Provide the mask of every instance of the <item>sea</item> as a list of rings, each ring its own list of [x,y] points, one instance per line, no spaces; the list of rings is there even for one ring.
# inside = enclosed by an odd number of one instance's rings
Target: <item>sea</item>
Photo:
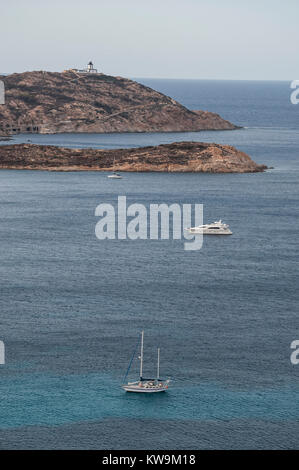
[[[291,362],[291,343],[299,338],[298,305],[299,301],[298,248],[299,216],[299,107],[290,103],[290,82],[138,79],[142,83],[176,99],[189,108],[213,111],[243,128],[232,131],[208,131],[187,133],[18,135],[10,143],[28,142],[71,147],[116,149],[183,141],[202,141],[233,145],[249,154],[253,160],[272,168],[261,174],[202,174],[126,173],[121,180],[111,180],[102,172],[61,172],[0,170],[0,339],[5,345],[5,364],[0,366],[0,449],[293,449],[299,447],[299,366]],[[205,237],[200,251],[185,251],[183,239],[156,240],[98,239],[95,235],[95,208],[102,203],[117,204],[118,196],[127,196],[127,204],[203,204],[203,216],[206,223],[221,219],[230,225],[233,235],[229,237]],[[161,376],[172,379],[167,393],[149,395],[125,393],[120,386],[141,331],[145,330],[144,371],[146,376],[155,375],[157,346],[161,349]],[[139,360],[136,356],[129,375],[130,379],[138,378]]]

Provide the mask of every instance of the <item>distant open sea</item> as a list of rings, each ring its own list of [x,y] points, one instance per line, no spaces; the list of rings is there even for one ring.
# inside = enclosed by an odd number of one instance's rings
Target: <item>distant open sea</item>
[[[243,128],[239,130],[192,133],[19,135],[12,140],[72,147],[116,148],[141,146],[187,140],[230,144],[246,152],[256,161],[275,168],[260,174],[183,174],[129,173],[121,180],[108,180],[105,173],[85,172],[0,171],[0,309],[0,338],[6,344],[6,364],[0,367],[0,448],[5,449],[102,449],[180,449],[299,448],[299,367],[290,363],[290,342],[299,338],[298,317],[299,289],[298,261],[299,199],[299,107],[290,103],[290,82],[217,81],[141,79],[139,81],[176,99],[189,108],[213,111]],[[201,251],[183,251],[183,240],[148,241],[112,240],[99,241],[95,236],[95,207],[102,202],[116,203],[118,195],[126,195],[129,203],[203,203],[205,223],[221,218],[231,226],[232,237],[205,237]],[[120,384],[141,329],[145,329],[145,374],[154,374],[156,347],[161,347],[161,374],[173,380],[168,393],[153,396],[123,393]],[[137,375],[139,366],[135,361],[131,378]]]

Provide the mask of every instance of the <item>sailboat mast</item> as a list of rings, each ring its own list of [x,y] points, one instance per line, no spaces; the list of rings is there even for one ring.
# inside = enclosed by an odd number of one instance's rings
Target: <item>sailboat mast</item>
[[[142,380],[143,368],[143,351],[144,335],[144,331],[142,331],[141,334],[141,347],[140,364],[140,380]]]
[[[160,370],[160,348],[158,348],[158,352],[157,367],[157,380],[159,380]]]

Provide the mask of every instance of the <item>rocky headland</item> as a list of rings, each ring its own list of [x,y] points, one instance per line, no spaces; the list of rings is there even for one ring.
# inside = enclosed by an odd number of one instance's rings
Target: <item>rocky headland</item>
[[[234,147],[212,143],[192,142],[178,142],[169,144],[139,148],[108,150],[90,149],[74,149],[40,145],[28,144],[4,145],[0,146],[0,169],[20,169],[62,171],[74,171],[85,170],[139,172],[193,172],[216,173],[252,173],[264,171],[267,167],[256,163],[245,153],[238,150]]]
[[[214,130],[232,130],[238,127],[223,119],[217,114],[206,111],[191,111],[173,99],[148,87],[142,85],[133,80],[101,74],[81,74],[72,69],[61,73],[38,71],[12,74],[7,76],[0,76],[5,85],[5,104],[0,106],[0,135],[23,133],[99,133],[132,132],[172,132]]]

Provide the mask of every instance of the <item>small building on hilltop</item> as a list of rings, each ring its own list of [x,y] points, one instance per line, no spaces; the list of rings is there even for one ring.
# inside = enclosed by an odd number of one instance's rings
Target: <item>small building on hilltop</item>
[[[93,62],[91,61],[87,64],[86,68],[82,69],[70,69],[75,72],[84,74],[88,74],[92,73],[93,74],[98,73],[98,71],[95,67],[94,69]]]

